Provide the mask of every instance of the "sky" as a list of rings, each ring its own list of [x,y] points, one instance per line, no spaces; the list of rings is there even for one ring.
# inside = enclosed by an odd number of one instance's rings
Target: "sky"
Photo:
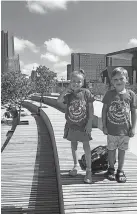
[[[71,63],[71,52],[86,53],[101,53],[106,54],[111,52],[133,47],[137,47],[137,1],[82,1],[74,0],[70,1],[66,0],[44,0],[42,1],[1,1],[1,30],[8,31],[9,33],[14,35],[15,51],[19,54],[22,73],[30,75],[33,68],[36,69],[37,66],[41,65],[45,65],[53,71],[57,73],[58,79],[62,78],[66,79],[67,73],[67,64]]]

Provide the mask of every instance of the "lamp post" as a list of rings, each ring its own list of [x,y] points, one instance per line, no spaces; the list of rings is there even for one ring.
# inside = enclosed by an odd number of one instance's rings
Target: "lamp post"
[[[62,77],[61,76],[62,86],[62,92],[63,90],[63,81],[66,80]]]

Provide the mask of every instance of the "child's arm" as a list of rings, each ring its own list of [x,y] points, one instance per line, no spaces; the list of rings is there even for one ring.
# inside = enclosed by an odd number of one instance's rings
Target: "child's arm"
[[[136,113],[137,110],[134,108],[132,108],[131,111],[131,121],[132,125],[130,130],[129,133],[129,137],[133,137],[135,134],[135,128],[137,120],[137,111]]]
[[[94,111],[93,102],[91,103],[90,101],[89,106],[89,115],[88,122],[85,128],[85,130],[88,134],[89,133],[92,131],[92,123]]]
[[[60,95],[57,100],[58,103],[63,104],[64,102],[64,96],[67,94],[72,92],[73,91],[69,88],[66,88]]]
[[[103,128],[103,132],[106,136],[108,134],[107,129],[107,111],[108,107],[107,109],[107,104],[103,104],[102,113],[102,122]]]

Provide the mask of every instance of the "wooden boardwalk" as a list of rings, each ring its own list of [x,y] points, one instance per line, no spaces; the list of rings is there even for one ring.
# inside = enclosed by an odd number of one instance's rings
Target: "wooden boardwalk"
[[[70,142],[62,138],[65,121],[64,118],[64,114],[55,109],[51,107],[50,108],[44,109],[51,121],[53,127],[56,140],[59,157],[60,166],[61,174],[63,189],[64,205],[66,214],[72,214],[76,213],[80,214],[91,213],[117,213],[121,212],[126,213],[137,213],[137,156],[129,152],[127,152],[126,160],[124,169],[127,176],[127,182],[124,184],[119,184],[114,181],[109,181],[103,177],[103,173],[95,174],[93,176],[93,184],[84,184],[83,180],[85,173],[84,171],[80,170],[78,177],[73,178],[68,175],[68,171],[73,167],[72,155],[71,154]],[[99,145],[106,145],[106,136],[98,129],[93,129],[92,135],[94,140],[90,142],[91,149],[92,149]],[[78,151],[79,153],[79,160],[83,152],[82,143],[79,143]]]
[[[137,156],[127,151],[127,153],[124,170],[127,176],[127,182],[124,184],[119,184],[115,181],[111,182],[104,178],[103,173],[93,175],[93,184],[84,184],[83,180],[85,172],[81,170],[79,171],[79,175],[75,178],[68,176],[68,171],[72,168],[73,164],[70,146],[70,143],[66,140],[62,138],[63,134],[63,130],[65,122],[64,118],[64,114],[51,107],[43,109],[49,117],[53,127],[56,140],[59,159],[64,201],[65,214],[72,214],[76,213],[80,214],[93,213],[101,214],[118,213],[137,213]],[[10,206],[12,213],[19,213],[18,210],[22,208],[27,210],[29,206],[30,196],[33,178],[37,147],[38,146],[37,135],[37,127],[34,118],[30,116],[24,118],[29,120],[29,125],[22,125],[18,126],[10,142],[1,155],[2,164],[1,165],[1,203],[2,207]],[[94,140],[90,142],[91,149],[92,149],[99,145],[106,145],[106,138],[99,129],[93,129],[92,135]],[[82,143],[79,143],[78,152],[79,150],[79,160],[83,154]],[[48,185],[43,188],[48,190]],[[16,212],[13,211],[16,206]],[[52,204],[52,197],[51,202]]]
[[[29,120],[29,125],[18,125],[10,141],[4,150],[1,155],[1,203],[2,211],[4,214],[4,210],[9,210],[14,213],[19,212],[19,210],[23,209],[28,208],[30,195],[33,176],[35,163],[37,147],[37,128],[36,123],[34,118],[30,116],[26,116],[24,120]],[[3,130],[4,126],[2,129],[2,133],[6,133]]]
[[[48,213],[49,214],[60,214],[59,197],[59,193],[57,181],[57,177],[54,158],[52,145],[49,133],[47,128],[40,116],[34,115],[36,119],[36,123],[32,116],[25,118],[29,120],[29,126],[18,126],[11,140],[7,146],[2,153],[2,190],[2,213],[5,214],[9,211],[12,213],[19,213],[19,209],[21,213],[42,214]]]

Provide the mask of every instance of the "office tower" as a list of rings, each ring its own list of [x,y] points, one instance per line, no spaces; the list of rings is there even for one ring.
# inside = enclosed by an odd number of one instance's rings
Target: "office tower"
[[[1,72],[3,73],[7,71],[8,67],[8,32],[5,33],[2,29],[1,34]]]
[[[15,54],[14,45],[14,36],[9,34],[8,32],[5,33],[2,29],[1,34],[1,71],[3,72],[7,72],[9,69],[9,71],[12,70],[16,72],[19,72],[20,71],[20,67],[19,54]]]
[[[83,53],[72,53],[71,56],[71,62],[72,70],[83,69],[85,71],[86,77],[87,82],[90,82],[101,81],[101,77],[100,76],[101,72],[106,66],[106,59],[105,54],[101,54]]]
[[[72,68],[71,64],[68,64],[67,67],[67,80],[70,80],[71,72],[72,72]]]
[[[31,75],[31,81],[33,81],[34,82],[36,78],[36,71],[34,70],[32,70]]]

